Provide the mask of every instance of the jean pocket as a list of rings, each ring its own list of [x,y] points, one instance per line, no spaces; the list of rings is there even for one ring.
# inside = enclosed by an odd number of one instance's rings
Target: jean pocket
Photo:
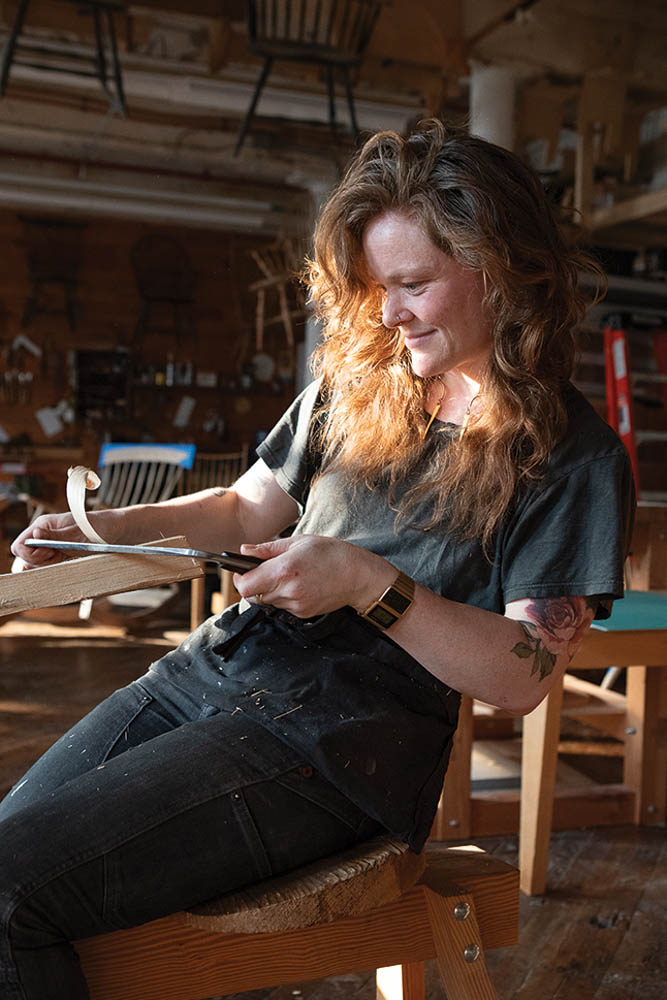
[[[178,722],[142,686],[135,682],[117,692],[111,697],[115,699],[113,709],[103,721],[107,723],[107,731],[109,738],[108,749],[104,757],[106,761],[130,749],[140,745],[173,729]]]
[[[368,819],[368,815],[342,793],[327,779],[308,763],[276,777],[275,781],[295,794],[313,803],[331,814],[343,822],[355,832],[362,828]]]

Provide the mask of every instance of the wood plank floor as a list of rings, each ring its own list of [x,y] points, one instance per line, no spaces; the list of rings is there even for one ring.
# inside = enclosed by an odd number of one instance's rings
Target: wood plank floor
[[[486,959],[502,1000],[667,1000],[667,838],[663,829],[607,828],[558,832],[552,838],[547,896],[521,900],[519,946],[489,953]],[[30,763],[75,721],[109,692],[142,674],[150,662],[176,643],[182,632],[149,635],[132,639],[113,629],[55,626],[15,619],[0,626],[0,796],[5,794]],[[244,994],[244,1000],[375,1000],[374,979],[371,972]],[[518,854],[516,836],[478,839],[478,845],[516,864]],[[446,1000],[433,962],[427,969],[427,1000]]]

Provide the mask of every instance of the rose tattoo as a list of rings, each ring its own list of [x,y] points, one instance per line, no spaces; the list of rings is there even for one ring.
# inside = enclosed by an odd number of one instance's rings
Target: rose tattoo
[[[533,621],[519,622],[523,630],[525,639],[514,646],[511,652],[523,659],[532,658],[531,676],[538,671],[540,681],[550,675],[554,668],[558,655],[565,654],[571,660],[593,617],[593,610],[597,603],[595,599],[577,596],[537,599],[532,600],[525,611]]]

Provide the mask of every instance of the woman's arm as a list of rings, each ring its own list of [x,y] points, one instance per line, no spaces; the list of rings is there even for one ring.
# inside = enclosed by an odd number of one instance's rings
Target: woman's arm
[[[531,712],[560,680],[593,619],[594,611],[585,598],[578,596],[524,599],[510,602],[503,616],[476,607],[458,604],[417,588],[421,592],[413,607],[391,630],[391,637],[443,681],[465,694],[519,715]],[[422,629],[429,634],[425,642],[421,637]]]
[[[219,552],[224,550],[237,551],[242,542],[270,538],[278,534],[298,517],[298,505],[279,485],[265,463],[259,460],[229,489],[215,488],[157,503],[91,512],[89,517],[96,530],[108,543],[133,544],[185,534],[192,547]],[[12,544],[12,552],[32,567],[64,559],[63,553],[55,550],[30,548],[23,543],[31,537],[59,540],[84,540],[70,513],[41,516],[25,529]]]
[[[411,608],[386,634],[443,682],[462,693],[517,714],[525,714],[535,708],[564,672],[579,642],[591,624],[594,612],[583,597],[515,600],[508,605],[504,615],[448,600],[418,585]],[[242,596],[262,595],[262,600],[307,618],[348,605],[362,612],[394,582],[397,572],[394,566],[376,554],[337,539],[300,535],[254,546],[243,546],[241,550],[267,560],[264,565],[234,580]]]

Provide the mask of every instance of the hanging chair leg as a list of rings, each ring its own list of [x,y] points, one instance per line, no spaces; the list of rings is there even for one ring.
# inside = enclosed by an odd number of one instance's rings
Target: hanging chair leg
[[[107,80],[107,66],[101,22],[101,17],[99,9],[95,8],[93,11],[93,20],[95,33],[96,49],[95,67],[98,77],[103,88],[109,96]]]
[[[127,114],[127,107],[122,78],[115,27],[113,11],[107,9],[107,33],[111,50],[112,68],[115,85],[115,91],[113,95],[112,106],[112,110],[119,112],[124,118]]]
[[[21,33],[29,2],[29,0],[22,0],[18,10],[3,51],[0,65],[0,96],[4,95],[17,43],[18,37]]]
[[[333,69],[330,65],[327,69],[328,95],[329,99],[329,118],[331,131],[333,136],[336,137],[336,123],[335,100]]]
[[[271,56],[267,56],[250,105],[242,124],[239,134],[234,152],[234,156],[238,155],[241,149],[253,118],[258,101],[272,67],[273,59]]]
[[[355,108],[349,72],[347,66],[342,66],[348,105],[349,109],[352,128],[356,137],[358,137],[360,132],[356,116]]]

